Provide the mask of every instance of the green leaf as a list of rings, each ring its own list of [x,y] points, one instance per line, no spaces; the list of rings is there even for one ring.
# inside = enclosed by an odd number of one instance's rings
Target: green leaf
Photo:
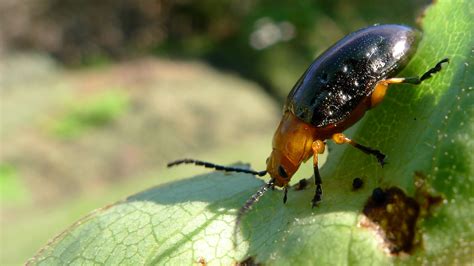
[[[282,204],[282,192],[278,190],[268,192],[243,219],[237,239],[237,248],[233,248],[233,232],[236,213],[246,200],[264,182],[249,175],[213,173],[199,176],[154,188],[131,197],[126,200],[92,213],[61,234],[39,252],[29,263],[36,264],[167,264],[174,265],[198,263],[229,264],[244,260],[269,264],[365,265],[370,264],[466,264],[471,263],[474,250],[474,213],[472,209],[474,198],[474,151],[473,64],[473,26],[474,3],[470,1],[441,1],[427,10],[424,20],[424,37],[415,56],[401,76],[409,76],[421,74],[443,58],[450,57],[450,63],[439,73],[419,86],[401,85],[391,87],[385,101],[346,133],[354,139],[381,150],[389,156],[389,163],[383,169],[371,158],[350,147],[333,147],[322,171],[324,186],[324,200],[316,209],[309,206],[315,186],[299,191],[290,190],[287,205]],[[375,187],[398,187],[404,193],[418,201],[423,215],[416,220],[416,236],[413,248],[404,253],[389,254],[384,248],[379,232],[364,222],[363,208]],[[408,216],[411,211],[397,204],[385,207],[387,212],[401,207],[400,217]],[[352,179],[360,176],[365,183],[361,189],[352,191]],[[441,205],[429,207],[429,198],[433,202],[437,195],[445,198]],[[427,184],[423,189],[414,183],[421,180]]]

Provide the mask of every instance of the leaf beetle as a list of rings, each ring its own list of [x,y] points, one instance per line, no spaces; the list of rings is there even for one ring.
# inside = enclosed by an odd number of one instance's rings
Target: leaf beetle
[[[303,162],[313,158],[315,188],[315,193],[311,202],[313,207],[322,199],[322,182],[318,167],[318,155],[325,151],[325,141],[330,139],[337,144],[349,144],[366,154],[374,156],[382,167],[385,162],[385,155],[378,150],[360,144],[341,133],[362,118],[365,112],[377,106],[383,99],[390,84],[419,84],[441,70],[442,64],[448,62],[447,58],[440,61],[420,77],[395,77],[405,67],[416,51],[421,33],[415,29],[401,25],[390,24],[371,26],[354,32],[344,37],[316,58],[292,88],[286,100],[281,121],[275,132],[272,143],[272,151],[267,161],[267,168],[263,172],[224,166],[192,159],[179,160],[169,163],[168,167],[184,163],[190,163],[223,171],[248,173],[259,176],[270,175],[271,179],[252,196],[239,211],[237,222],[267,190],[276,186],[284,188],[283,202],[287,200],[288,183]]]

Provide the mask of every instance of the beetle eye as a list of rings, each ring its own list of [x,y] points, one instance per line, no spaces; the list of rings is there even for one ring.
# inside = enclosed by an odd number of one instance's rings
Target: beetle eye
[[[283,167],[283,166],[280,165],[278,168],[278,172],[280,176],[284,178],[288,178],[288,174],[287,173]]]

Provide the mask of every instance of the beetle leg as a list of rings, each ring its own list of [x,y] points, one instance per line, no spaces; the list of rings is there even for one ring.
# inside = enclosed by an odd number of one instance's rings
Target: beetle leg
[[[239,210],[237,214],[237,217],[235,223],[234,230],[233,235],[234,233],[234,240],[237,240],[237,234],[239,230],[239,226],[241,222],[243,217],[251,208],[264,194],[270,188],[274,187],[275,181],[273,177],[269,182],[258,189],[257,192],[252,195]],[[234,246],[235,248],[236,244],[234,241]]]
[[[283,203],[286,204],[287,200],[288,186],[286,186],[288,185],[284,186],[283,191],[284,189],[284,192]]]
[[[381,152],[378,150],[365,146],[362,145],[348,138],[343,134],[341,133],[336,133],[338,134],[333,134],[332,139],[336,144],[349,144],[363,152],[370,155],[374,155],[377,159],[381,166],[383,167],[386,162],[385,161],[386,156]]]
[[[370,104],[370,108],[372,108],[378,105],[384,98],[385,97],[389,82],[388,81],[390,80],[383,80],[376,83],[375,88],[371,95]]]
[[[427,71],[420,77],[413,77],[401,78],[404,80],[399,83],[406,83],[418,85],[419,84],[423,81],[432,77],[432,74],[434,74],[440,71],[441,71],[443,62],[444,63],[448,63],[449,62],[449,58],[445,58],[440,61],[433,67]]]
[[[387,88],[388,88],[389,84],[399,84],[401,83],[418,85],[423,81],[427,79],[431,78],[432,74],[434,74],[440,71],[443,63],[449,62],[449,58],[445,58],[439,62],[432,68],[425,72],[421,77],[391,78],[379,81],[376,85],[371,97],[370,107],[373,108],[381,102],[385,96]]]
[[[322,198],[322,180],[319,172],[318,165],[318,155],[324,153],[325,147],[325,146],[324,142],[320,140],[317,140],[312,143],[313,155],[313,159],[314,175],[316,188],[315,190],[315,194],[312,200],[312,207],[314,208],[318,202],[320,202]]]

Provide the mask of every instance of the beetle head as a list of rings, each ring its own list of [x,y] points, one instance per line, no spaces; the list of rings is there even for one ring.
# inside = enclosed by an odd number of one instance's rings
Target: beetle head
[[[281,151],[277,149],[273,149],[273,150],[270,156],[267,160],[267,171],[271,177],[275,179],[275,185],[281,187],[287,185],[291,178],[297,170],[299,166],[292,163],[288,157],[284,155]]]
[[[274,135],[272,144],[273,148],[271,155],[267,160],[267,171],[275,181],[275,186],[282,186],[286,185],[297,170],[302,162],[306,160],[311,156],[312,152],[311,146],[313,141],[315,130],[312,126],[295,117],[291,112],[287,111],[283,116],[279,126]]]

